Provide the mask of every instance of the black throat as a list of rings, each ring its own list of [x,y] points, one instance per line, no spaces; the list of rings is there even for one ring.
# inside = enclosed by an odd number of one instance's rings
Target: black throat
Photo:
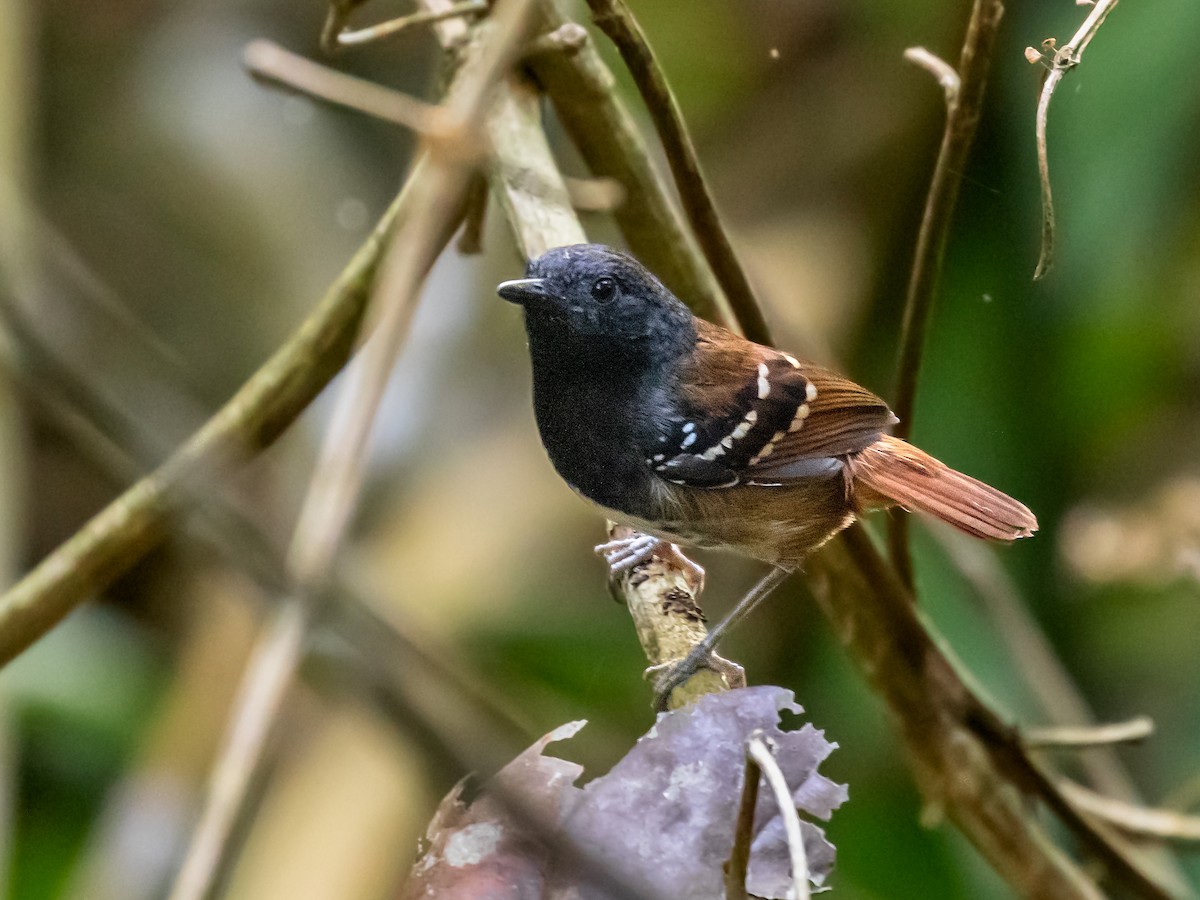
[[[534,409],[541,439],[556,470],[576,491],[602,506],[636,516],[645,516],[653,506],[652,474],[643,457],[655,434],[653,416],[645,406],[654,378],[642,359],[637,366],[621,350],[591,343],[585,348],[547,338],[530,328],[530,347],[533,366]]]

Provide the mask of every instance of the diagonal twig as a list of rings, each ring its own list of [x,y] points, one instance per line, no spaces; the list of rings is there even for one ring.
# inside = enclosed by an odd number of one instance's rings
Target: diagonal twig
[[[339,49],[364,45],[395,36],[408,29],[418,25],[435,23],[448,19],[486,13],[488,8],[486,0],[463,0],[444,9],[432,10],[424,10],[357,30],[342,30],[336,33],[335,47]],[[330,15],[334,15],[334,8],[330,7]]]
[[[251,42],[243,52],[243,63],[254,77],[281,85],[336,105],[348,107],[365,114],[409,128],[419,133],[430,134],[438,123],[437,108],[407,95],[372,82],[342,73],[287,50],[271,41],[259,39]]]
[[[928,325],[936,294],[937,282],[964,172],[980,118],[990,63],[1004,9],[1001,0],[974,0],[956,73],[947,64],[919,48],[906,52],[906,57],[935,74],[946,93],[946,122],[923,213],[908,284],[897,363],[896,385],[893,408],[899,420],[894,433],[904,439],[911,433],[917,385]],[[888,541],[891,560],[906,587],[913,588],[912,565],[908,545],[908,517],[900,511],[888,518]]]
[[[1200,843],[1200,817],[1166,809],[1147,807],[1118,800],[1101,794],[1067,779],[1061,779],[1058,786],[1069,801],[1088,814],[1102,819],[1121,831],[1131,836],[1187,843]]]
[[[1067,72],[1079,64],[1083,53],[1118,0],[1097,0],[1082,25],[1069,41],[1060,48],[1054,49],[1053,38],[1042,45],[1048,50],[1053,50],[1048,59],[1049,69],[1040,93],[1036,112],[1035,129],[1042,208],[1041,247],[1033,278],[1039,280],[1047,274],[1053,264],[1056,223],[1049,172],[1046,132],[1049,105],[1059,83]],[[1046,62],[1045,58],[1035,50],[1027,47],[1026,58],[1033,62]]]
[[[745,336],[761,343],[771,343],[770,331],[745,272],[737,258],[704,176],[697,153],[675,99],[641,28],[623,0],[588,0],[595,22],[614,43],[630,71],[654,122],[683,205],[698,240]]]

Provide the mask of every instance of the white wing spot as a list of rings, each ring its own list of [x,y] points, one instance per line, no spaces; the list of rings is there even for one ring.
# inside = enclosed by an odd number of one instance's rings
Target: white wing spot
[[[759,399],[766,399],[770,393],[770,384],[768,380],[768,366],[764,363],[758,365],[758,393],[757,395]]]
[[[798,430],[802,427],[804,419],[809,415],[810,409],[807,404],[801,404],[798,408],[796,413],[788,429],[789,432],[794,432]]]
[[[800,364],[798,360],[794,357],[788,354],[783,354],[784,359],[788,361],[794,368],[800,368]]]
[[[683,425],[682,430],[684,434],[688,434],[694,432],[696,426],[694,422],[688,422]]]
[[[772,447],[780,441],[785,436],[786,432],[784,431],[777,431],[769,443]]]
[[[653,462],[657,463],[662,462],[665,458],[665,454],[660,453],[653,456]]]
[[[753,423],[745,420],[735,428],[730,437],[735,440],[743,438],[751,428]]]
[[[806,386],[806,400],[811,403],[817,398],[818,394],[817,388],[813,382],[809,381]]]
[[[757,412],[754,410],[750,410],[752,411],[747,412],[744,418],[746,422],[752,425],[757,422]]]
[[[681,443],[681,448],[685,449],[691,446],[697,440],[697,435],[694,431],[687,434]]]
[[[707,461],[711,461],[722,455],[726,452],[724,447],[718,444],[708,449],[701,454],[700,453],[700,458]]]

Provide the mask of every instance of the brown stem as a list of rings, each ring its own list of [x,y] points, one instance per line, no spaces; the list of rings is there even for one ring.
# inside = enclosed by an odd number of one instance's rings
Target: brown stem
[[[963,175],[981,115],[988,71],[1004,8],[1001,0],[975,0],[957,68],[958,84],[955,90],[946,89],[947,118],[921,223],[907,293],[897,365],[896,388],[893,407],[899,421],[894,434],[906,439],[911,432],[917,385],[929,319],[935,298],[938,278]],[[887,520],[890,557],[904,584],[911,590],[914,582],[907,536],[907,515],[898,511]]]
[[[633,77],[657,131],[684,208],[697,239],[737,318],[737,322],[745,336],[761,343],[771,343],[770,331],[746,274],[736,256],[705,179],[698,156],[677,104],[663,73],[636,19],[622,0],[588,0],[595,22],[614,43]]]

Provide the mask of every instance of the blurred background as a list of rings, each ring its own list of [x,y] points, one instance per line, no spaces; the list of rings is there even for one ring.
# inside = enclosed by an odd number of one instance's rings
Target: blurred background
[[[1066,0],[1011,3],[1005,20],[979,137],[964,181],[927,349],[913,437],[929,452],[1027,502],[1043,523],[1037,539],[971,556],[940,532],[914,531],[921,604],[978,682],[1017,723],[1047,724],[1046,685],[1006,644],[1017,632],[989,609],[1027,610],[1101,721],[1152,715],[1156,736],[1120,753],[1147,801],[1186,810],[1200,802],[1200,135],[1200,4],[1187,0],[1121,4],[1060,89],[1050,115],[1050,155],[1060,226],[1057,268],[1033,284],[1040,219],[1032,125],[1042,69],[1025,62],[1023,48],[1072,34],[1087,11]],[[55,547],[222,403],[313,307],[401,185],[414,141],[397,128],[256,85],[239,64],[245,42],[264,36],[314,58],[324,9],[319,0],[0,0],[0,291],[30,312],[39,336],[126,419],[123,441],[135,462],[104,450],[60,414],[11,335],[0,385],[0,568],[10,582]],[[604,523],[554,475],[534,432],[522,322],[493,286],[522,268],[499,215],[490,214],[483,256],[446,255],[433,273],[376,432],[368,490],[341,568],[456,668],[474,673],[537,734],[579,717],[591,725],[560,751],[600,775],[653,723],[642,654],[591,553]],[[890,398],[905,281],[944,113],[940,88],[901,55],[918,44],[956,63],[969,3],[890,0],[694,0],[686,6],[631,0],[673,83],[734,236],[783,347],[831,364]],[[20,900],[158,897],[177,865],[248,646],[272,600],[223,555],[179,535],[0,674],[0,885]],[[292,706],[224,895],[235,898],[383,898],[396,891],[436,802],[460,774],[359,697],[324,689],[317,671]],[[920,801],[885,716],[798,585],[783,592],[727,641],[727,655],[745,665],[751,682],[785,684],[839,748],[823,772],[849,785],[850,799],[827,829],[840,854],[832,883],[842,897],[1007,897],[1006,889],[950,827],[922,828]],[[281,544],[287,538],[329,410],[326,396],[237,484]],[[431,35],[420,30],[338,59],[339,68],[432,98],[438,57]],[[708,616],[718,617],[758,573],[743,560],[708,554]],[[363,25],[408,10],[381,0],[357,14]],[[588,227],[607,239],[612,224],[595,214]],[[564,146],[567,173],[586,174]]]

